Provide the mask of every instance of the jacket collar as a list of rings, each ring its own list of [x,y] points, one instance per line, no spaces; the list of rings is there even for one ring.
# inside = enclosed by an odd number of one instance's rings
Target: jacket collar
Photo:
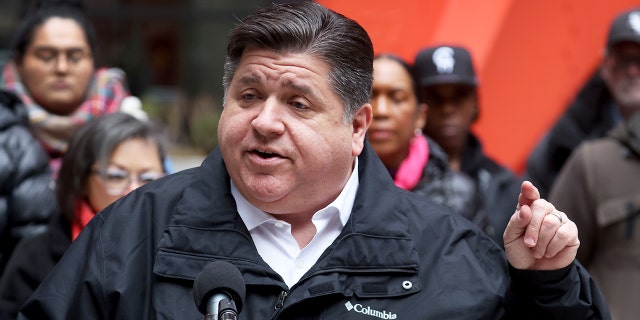
[[[624,122],[621,123],[609,132],[609,136],[615,139],[621,143],[625,146],[638,157],[640,157],[640,111],[638,111],[630,118]]]
[[[231,194],[229,179],[220,151],[217,147],[197,170],[192,182],[185,190],[176,208],[171,222],[166,228],[160,242],[154,270],[155,274],[182,279],[193,279],[205,265],[215,260],[226,260],[236,265],[244,275],[247,284],[271,282],[283,285],[279,278],[259,256],[247,229],[237,213],[234,200]],[[350,218],[340,235],[307,274],[341,272],[353,273],[393,271],[410,274],[417,274],[418,258],[414,243],[409,233],[409,217],[398,209],[398,204],[404,197],[399,195],[402,191],[395,186],[382,163],[367,142],[359,160],[360,184]],[[264,277],[265,273],[272,276],[270,281]]]
[[[482,167],[484,159],[484,155],[482,145],[479,139],[470,131],[467,133],[466,143],[463,150],[461,168],[463,172],[468,173],[477,173]]]

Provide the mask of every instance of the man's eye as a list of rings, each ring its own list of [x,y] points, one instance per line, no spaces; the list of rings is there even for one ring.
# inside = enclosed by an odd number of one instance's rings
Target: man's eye
[[[440,99],[430,96],[426,96],[425,99],[426,103],[430,105],[437,105],[441,104],[441,103]]]
[[[307,109],[307,105],[304,104],[300,102],[295,101],[293,102],[292,103],[293,107],[297,109]]]
[[[246,93],[242,95],[242,99],[244,100],[248,100],[249,101],[254,100],[256,99],[256,95],[252,93]]]

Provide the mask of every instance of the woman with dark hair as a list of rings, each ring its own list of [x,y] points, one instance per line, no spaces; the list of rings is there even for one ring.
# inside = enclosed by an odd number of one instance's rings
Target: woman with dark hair
[[[412,77],[413,72],[410,66],[399,57],[388,53],[374,57],[374,75],[372,100],[373,120],[367,134],[369,142],[392,176],[398,187],[421,194],[463,216],[474,222],[482,228],[487,226],[486,217],[475,215],[479,200],[472,180],[464,174],[449,169],[446,153],[432,140],[423,134],[421,128],[425,125],[427,114],[427,105],[418,103],[415,82]]]
[[[95,117],[120,110],[124,101],[128,103],[130,99],[125,99],[129,94],[125,85],[125,76],[121,69],[113,68],[96,68],[94,59],[97,43],[94,29],[84,13],[81,1],[42,1],[36,9],[21,20],[14,36],[12,60],[5,66],[0,79],[0,86],[18,95],[26,105],[32,130],[53,159],[64,153],[68,139],[78,126]]]
[[[135,115],[144,117],[138,98],[130,97],[125,85],[124,73],[118,69],[95,69],[96,37],[93,28],[85,15],[80,1],[52,1],[41,2],[20,21],[14,35],[12,57],[0,74],[0,90],[5,98],[0,101],[0,113],[4,119],[0,125],[0,215],[0,275],[16,244],[20,239],[34,235],[44,230],[49,218],[57,209],[52,205],[53,191],[51,187],[60,164],[60,160],[67,148],[67,141],[76,129],[92,118],[118,111],[128,111]],[[23,152],[38,148],[43,149],[36,152]],[[16,125],[24,129],[13,130]]]
[[[123,113],[115,113],[98,118],[90,122],[77,131],[70,141],[69,148],[65,154],[57,180],[56,191],[57,200],[61,211],[51,219],[48,230],[44,233],[21,241],[15,249],[19,253],[12,256],[0,281],[0,309],[9,316],[15,318],[21,305],[28,297],[60,259],[70,244],[96,213],[137,187],[157,179],[165,175],[163,164],[165,156],[164,144],[160,132],[149,123]]]

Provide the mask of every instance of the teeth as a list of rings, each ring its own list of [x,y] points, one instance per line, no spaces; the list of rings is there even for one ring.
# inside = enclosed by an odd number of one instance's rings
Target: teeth
[[[255,152],[259,154],[261,157],[266,158],[270,158],[278,155],[277,154],[277,153],[270,152],[265,150],[255,149]]]

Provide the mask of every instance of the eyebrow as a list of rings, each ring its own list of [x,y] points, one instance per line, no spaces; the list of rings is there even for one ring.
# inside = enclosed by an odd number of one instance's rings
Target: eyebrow
[[[283,87],[293,90],[305,95],[315,96],[313,90],[308,86],[295,83],[293,80],[289,79],[284,82]],[[261,80],[259,76],[252,74],[248,75],[245,75],[239,78],[238,81],[245,85],[257,84],[261,82]]]
[[[260,80],[258,76],[251,74],[252,75],[247,75],[243,76],[238,79],[239,82],[246,85],[260,83]]]
[[[65,52],[86,51],[91,51],[86,49],[88,49],[88,48],[80,46],[76,46],[65,48],[60,48],[47,45],[43,45],[45,46],[36,46],[31,49],[35,52],[46,51]]]
[[[305,95],[313,95],[313,93],[310,87],[303,85],[297,84],[293,81],[289,79],[285,81],[284,86],[286,88],[288,88],[301,93]]]

